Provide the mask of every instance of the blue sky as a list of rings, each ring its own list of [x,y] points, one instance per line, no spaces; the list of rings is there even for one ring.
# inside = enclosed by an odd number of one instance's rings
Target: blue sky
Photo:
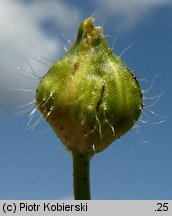
[[[146,107],[137,124],[137,128],[134,128],[104,151],[96,155],[91,162],[91,190],[93,199],[172,199],[172,144],[171,140],[172,120],[171,114],[172,98],[172,75],[171,71],[172,53],[172,4],[172,0],[117,0],[61,1],[53,0],[47,1],[25,0],[0,0],[0,7],[0,101],[0,199],[73,199],[72,182],[72,163],[71,156],[65,149],[47,123],[43,120],[32,130],[26,127],[29,117],[29,112],[16,118],[12,113],[20,111],[17,107],[34,100],[34,90],[38,84],[38,79],[25,71],[31,70],[26,60],[28,60],[38,76],[45,74],[51,62],[44,59],[56,60],[64,54],[64,46],[69,49],[70,45],[66,42],[68,37],[72,41],[75,40],[78,22],[96,12],[96,25],[104,25],[104,33],[107,37],[108,43],[112,47],[113,41],[116,37],[114,51],[118,56],[125,48],[134,43],[132,47],[126,51],[122,57],[124,61],[139,79],[143,90],[150,90],[144,93]],[[43,65],[28,56],[35,57],[47,65]],[[23,88],[29,89],[33,91],[26,92],[16,91]],[[37,111],[33,123],[38,120],[40,113]],[[76,12],[78,20],[74,19]],[[27,110],[26,106],[21,110]]]

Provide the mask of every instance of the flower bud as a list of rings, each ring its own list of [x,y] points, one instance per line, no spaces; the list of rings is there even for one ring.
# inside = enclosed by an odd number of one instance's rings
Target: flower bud
[[[108,45],[106,41],[101,27],[93,25],[94,19],[90,16],[80,24],[76,41],[65,55],[58,61],[54,63],[47,73],[41,80],[38,87],[36,97],[36,103],[41,112],[68,150],[72,151],[75,150],[83,154],[93,154],[101,151],[108,147],[113,142],[127,132],[136,122],[140,115],[142,107],[142,95],[140,87],[135,77],[119,57],[115,55]]]

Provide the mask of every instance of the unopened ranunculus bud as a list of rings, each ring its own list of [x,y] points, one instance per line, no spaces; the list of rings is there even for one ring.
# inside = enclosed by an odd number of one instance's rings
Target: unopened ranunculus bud
[[[119,57],[115,55],[108,45],[102,32],[102,28],[93,24],[94,20],[91,16],[80,23],[77,39],[69,51],[61,59],[54,63],[45,76],[41,79],[36,96],[36,103],[42,114],[47,120],[68,150],[72,151],[76,150],[82,154],[93,154],[101,151],[108,147],[112,142],[127,132],[135,123],[139,117],[142,107],[142,95],[141,90],[135,76],[131,72]]]

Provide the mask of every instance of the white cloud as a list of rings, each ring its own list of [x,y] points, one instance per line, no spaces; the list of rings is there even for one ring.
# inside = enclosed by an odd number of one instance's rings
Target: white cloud
[[[146,17],[153,11],[159,7],[163,6],[167,6],[171,4],[172,2],[171,0],[105,0],[107,1],[101,0],[93,0],[96,4],[98,8],[106,14],[108,14],[108,16],[115,17],[117,18],[116,21],[114,28],[119,31],[125,31],[138,24],[140,20]],[[114,21],[115,23],[115,19],[114,17]]]
[[[69,5],[64,3],[64,1],[56,0],[48,0],[50,1],[44,0],[35,0],[33,5],[32,3],[27,9],[29,12],[30,16],[32,16],[36,19],[42,21],[43,19],[45,20],[50,18],[56,20],[56,22],[62,26],[69,28],[71,27],[71,25],[75,24],[75,16],[73,8]]]
[[[35,85],[35,81],[16,75],[17,67],[25,68],[29,69],[24,56],[28,54],[34,56],[41,56],[45,57],[49,59],[55,59],[60,56],[61,47],[60,47],[63,43],[61,40],[58,28],[62,27],[71,30],[74,24],[76,24],[73,8],[70,8],[69,5],[65,4],[64,1],[56,1],[52,0],[48,1],[40,0],[27,4],[20,0],[1,0],[0,3],[0,91],[3,87],[14,86],[18,86],[18,88],[31,88]],[[57,37],[49,37],[45,30],[41,27],[41,23],[49,19],[53,20],[57,27]],[[42,72],[46,72],[48,69],[35,62],[32,61],[32,66],[35,67],[38,73]],[[30,77],[32,75],[26,74]],[[25,92],[25,97],[27,97]]]

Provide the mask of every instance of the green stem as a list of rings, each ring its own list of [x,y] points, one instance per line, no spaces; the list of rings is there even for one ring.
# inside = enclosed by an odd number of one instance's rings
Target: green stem
[[[73,178],[74,196],[75,200],[89,200],[91,199],[90,194],[90,184],[89,173],[90,157],[89,155],[85,155],[75,151],[72,152],[73,160]]]

